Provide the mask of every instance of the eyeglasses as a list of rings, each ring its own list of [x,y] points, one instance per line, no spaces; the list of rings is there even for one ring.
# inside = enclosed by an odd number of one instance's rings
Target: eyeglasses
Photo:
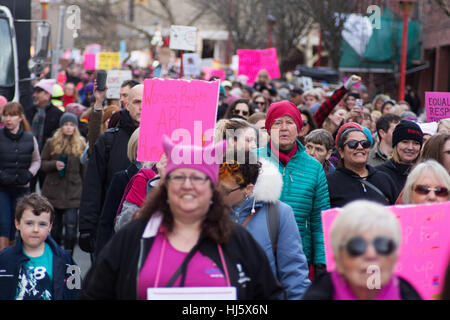
[[[309,124],[308,120],[303,120],[302,122],[304,126],[308,125]]]
[[[234,192],[235,191],[239,190],[240,189],[242,188],[240,187],[236,187],[238,188],[235,188],[231,190],[227,190],[224,188],[222,188],[224,192],[227,196]]]
[[[363,255],[366,252],[369,242],[361,237],[354,237],[349,240],[345,246],[346,250],[349,256],[356,257]],[[396,248],[396,245],[392,238],[385,237],[376,237],[372,242],[372,244],[376,250],[377,254],[386,256],[392,254]]]
[[[344,144],[344,146],[346,145],[351,149],[355,149],[357,148],[359,144],[365,149],[369,148],[371,145],[370,141],[368,140],[359,140],[361,141],[355,140],[350,140]]]
[[[194,176],[189,176],[189,177],[182,175],[176,175],[174,176],[170,176],[169,175],[168,180],[175,185],[179,186],[184,184],[188,179],[192,185],[195,186],[200,186],[204,185],[207,180],[209,179],[208,177]]]
[[[234,115],[238,115],[242,113],[242,115],[246,116],[250,114],[248,113],[250,112],[238,109],[234,109],[233,111]]]
[[[257,102],[256,100],[255,104],[260,105],[264,105],[267,104],[263,101],[264,102]]]
[[[439,197],[448,197],[449,193],[449,191],[447,188],[443,187],[439,187],[431,188],[430,186],[424,185],[417,185],[414,189],[415,192],[421,195],[427,195],[429,192],[434,191],[435,195]]]

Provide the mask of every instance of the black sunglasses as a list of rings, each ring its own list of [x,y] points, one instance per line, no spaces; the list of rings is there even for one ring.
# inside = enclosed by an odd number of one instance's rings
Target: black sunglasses
[[[238,110],[239,109],[234,109],[233,111],[234,115],[240,115],[238,114],[242,113],[242,115],[246,116],[250,113],[248,111]]]
[[[429,192],[434,191],[435,195],[441,197],[446,197],[449,195],[449,191],[447,188],[443,187],[439,187],[431,188],[430,186],[426,185],[417,185],[414,190],[417,193],[423,195],[427,195]]]
[[[369,140],[359,140],[361,141],[355,140],[350,140],[344,144],[344,146],[347,145],[351,149],[355,149],[357,148],[359,144],[365,149],[370,148],[371,144]]]
[[[258,105],[264,105],[267,103],[263,102],[254,102]]]
[[[348,254],[353,257],[357,257],[363,255],[366,251],[369,244],[366,240],[361,237],[355,237],[350,239],[347,243],[345,247]],[[377,237],[371,242],[375,248],[376,252],[380,255],[386,256],[392,254],[396,248],[396,245],[392,238],[385,237]]]
[[[304,126],[308,125],[309,124],[308,120],[303,120],[302,122]]]

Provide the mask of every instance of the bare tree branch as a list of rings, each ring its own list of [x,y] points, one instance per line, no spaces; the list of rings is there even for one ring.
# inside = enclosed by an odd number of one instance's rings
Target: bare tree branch
[[[447,0],[435,0],[436,2],[439,6],[444,12],[446,15],[450,17],[450,11],[449,4],[445,1]]]

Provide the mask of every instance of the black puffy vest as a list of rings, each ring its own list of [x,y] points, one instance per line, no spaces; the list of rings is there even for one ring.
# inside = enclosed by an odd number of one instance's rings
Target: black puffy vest
[[[27,171],[31,164],[34,147],[33,135],[29,132],[24,132],[22,125],[17,134],[13,135],[7,128],[0,128],[0,170],[4,178],[6,175],[10,176],[23,174],[24,169]]]

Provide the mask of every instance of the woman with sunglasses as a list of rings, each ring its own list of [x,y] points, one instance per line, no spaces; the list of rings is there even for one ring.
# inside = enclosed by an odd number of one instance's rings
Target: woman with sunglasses
[[[396,185],[389,175],[367,164],[368,160],[371,143],[363,128],[358,123],[350,122],[343,125],[338,131],[335,142],[340,159],[338,163],[338,166],[334,172],[327,174],[328,187],[331,207],[342,207],[353,200],[364,199],[378,202],[384,205],[390,205],[395,203],[398,192]]]
[[[309,272],[306,257],[303,252],[301,240],[292,208],[286,204],[278,200],[281,194],[283,183],[281,174],[276,166],[269,161],[262,159],[258,161],[254,152],[246,151],[242,154],[238,151],[228,152],[219,171],[219,187],[223,190],[226,202],[233,207],[233,220],[247,229],[264,250],[269,260],[274,275],[279,281],[285,290],[287,300],[299,300],[310,285],[308,277]],[[278,216],[278,219],[268,220],[274,216]]]
[[[230,104],[225,114],[225,119],[230,119],[235,116],[237,116],[241,117],[246,120],[254,113],[254,111],[253,107],[249,101],[250,100],[244,99],[237,99]]]
[[[317,129],[317,125],[312,114],[308,108],[304,107],[300,107],[299,110],[301,114],[303,124],[302,128],[299,133],[299,140],[303,143],[301,144],[305,145],[304,140],[305,136],[309,134],[313,130]]]
[[[393,273],[398,257],[399,248],[401,240],[401,231],[396,216],[383,206],[369,201],[356,201],[345,206],[336,217],[331,227],[330,234],[330,241],[333,255],[336,265],[335,270],[316,279],[302,298],[306,300],[421,300],[420,295],[409,282]]]
[[[282,288],[273,276],[269,262],[264,252],[250,234],[243,228],[233,223],[230,217],[230,207],[226,204],[222,194],[218,188],[219,165],[223,160],[224,142],[203,148],[189,145],[175,145],[168,137],[164,135],[163,146],[167,159],[164,179],[152,190],[139,214],[138,218],[130,222],[116,233],[105,246],[87,275],[80,295],[82,299],[122,300],[151,299],[148,291],[155,288],[202,287],[223,287],[236,289],[235,299],[278,299],[282,292]],[[185,299],[195,299],[192,295],[185,293]]]
[[[408,175],[413,165],[418,161],[423,143],[423,133],[419,125],[414,122],[405,120],[402,120],[395,128],[392,135],[392,142],[393,152],[391,158],[380,165],[376,167],[376,169],[384,172],[390,176],[395,183],[398,191],[397,198],[404,186]]]
[[[268,104],[266,99],[261,93],[257,92],[255,92],[253,96],[253,102],[254,108],[256,112],[267,112]]]
[[[402,200],[404,204],[413,204],[432,203],[450,201],[450,176],[445,168],[436,161],[431,159],[417,165],[411,172],[408,177],[403,191]]]

